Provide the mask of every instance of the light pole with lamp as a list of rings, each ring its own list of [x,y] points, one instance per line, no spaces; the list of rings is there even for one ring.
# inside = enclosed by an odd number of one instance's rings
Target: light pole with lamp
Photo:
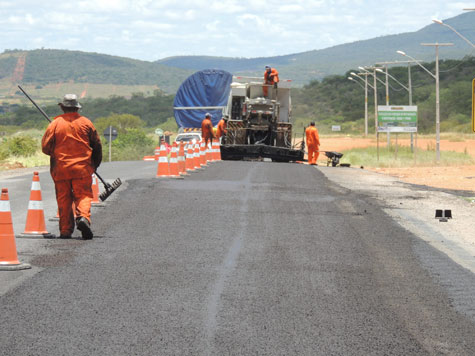
[[[367,74],[362,73],[360,74],[365,76],[364,82],[365,84],[364,86],[362,85],[352,77],[348,77],[348,79],[357,83],[365,90],[365,136],[369,135],[368,134],[368,86],[374,90],[374,87],[369,84],[368,81]],[[350,74],[360,79],[361,80],[363,80],[359,75],[353,72],[350,73]]]
[[[474,44],[469,40],[461,34],[451,26],[445,23],[441,20],[436,19],[432,19],[433,22],[449,28],[450,29],[454,32],[472,47],[475,48],[475,44]],[[470,10],[468,9],[463,9],[466,10]]]
[[[434,78],[436,82],[436,161],[439,162],[440,160],[440,106],[439,83],[439,46],[452,46],[452,43],[423,43],[420,45],[427,46],[434,46],[436,51],[436,73],[435,75],[431,72],[425,67],[419,61],[403,52],[398,50],[397,53],[410,58]]]
[[[375,133],[378,138],[378,130],[377,132],[378,124],[378,117],[377,105],[378,107],[377,98],[377,81],[381,82],[384,86],[386,84],[376,76],[376,67],[368,67],[366,68],[361,66],[357,68],[363,72],[359,74],[370,75],[372,75],[374,79],[373,87],[374,89],[374,102],[375,110],[374,108],[375,114]],[[370,72],[366,69],[373,69],[373,73]]]

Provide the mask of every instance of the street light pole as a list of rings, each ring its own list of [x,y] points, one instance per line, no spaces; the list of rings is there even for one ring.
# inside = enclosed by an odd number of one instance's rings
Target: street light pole
[[[368,135],[368,77],[369,76],[365,75],[365,137],[369,136]]]
[[[422,46],[431,46],[435,47],[436,53],[436,73],[435,75],[426,68],[417,60],[412,57],[401,51],[396,52],[400,54],[408,57],[412,59],[435,79],[436,83],[436,161],[439,162],[440,160],[440,106],[439,83],[439,46],[452,46],[454,43],[421,43]]]
[[[445,23],[441,20],[436,19],[432,19],[433,22],[449,28],[471,46],[474,48],[475,48],[475,44],[474,44],[469,40],[461,34],[451,26]],[[470,10],[468,9],[463,9],[466,10]]]
[[[360,75],[364,75],[365,76],[364,83],[365,83],[364,87],[360,84],[364,89],[365,91],[365,136],[369,135],[368,134],[368,86],[374,90],[374,89],[368,82],[368,73],[363,72],[358,74],[351,72],[350,74],[360,79],[360,80],[364,80],[360,77]],[[348,79],[354,81],[354,79],[350,77],[348,77]]]
[[[412,63],[408,62],[408,83],[409,101],[409,106],[412,106],[412,88],[411,69],[411,64]],[[411,131],[410,138],[411,136],[411,144],[410,142],[411,148],[411,152],[414,152],[414,135]]]

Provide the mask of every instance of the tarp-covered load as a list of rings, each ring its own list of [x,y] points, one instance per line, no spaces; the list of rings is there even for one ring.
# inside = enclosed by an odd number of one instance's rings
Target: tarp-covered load
[[[223,70],[211,69],[207,69],[195,73],[189,77],[182,83],[177,92],[174,102],[174,116],[179,127],[201,127],[201,122],[208,111],[212,116],[212,120],[213,126],[217,125],[222,115],[222,108],[227,105],[232,79],[232,74]]]

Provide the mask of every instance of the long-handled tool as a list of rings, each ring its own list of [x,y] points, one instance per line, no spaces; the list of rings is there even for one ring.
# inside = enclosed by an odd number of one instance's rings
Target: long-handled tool
[[[99,197],[101,201],[105,201],[122,183],[119,177],[112,184],[106,183],[100,175],[95,171],[96,176],[100,179],[104,186],[105,190],[104,192],[99,195]],[[23,93],[33,104],[48,121],[51,122],[51,120],[48,116],[35,102],[24,90],[19,84],[18,87]]]

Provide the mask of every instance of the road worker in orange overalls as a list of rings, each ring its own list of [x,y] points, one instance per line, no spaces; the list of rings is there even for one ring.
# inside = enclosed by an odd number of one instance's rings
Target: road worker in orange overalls
[[[65,113],[54,118],[47,128],[42,140],[42,151],[50,157],[50,172],[55,184],[56,196],[59,212],[59,218],[60,238],[70,238],[74,230],[74,216],[72,208],[73,203],[75,204],[76,220],[76,227],[81,231],[83,239],[93,239],[93,234],[91,228],[90,212],[93,195],[92,188],[92,175],[100,164],[102,159],[102,148],[99,136],[92,122],[77,112],[81,107],[75,94],[66,94],[62,102],[58,104]]]
[[[222,136],[221,143],[223,143],[224,144],[226,140],[227,130],[227,124],[228,118],[225,116],[223,116],[221,120],[219,122],[217,126],[217,131],[216,136],[219,140]]]
[[[268,85],[272,85],[275,88],[277,88],[277,84],[279,81],[278,71],[274,68],[272,68],[269,66],[265,66],[264,80],[264,84],[267,84],[263,86],[263,93],[266,98],[268,95]]]
[[[202,131],[202,138],[205,142],[207,148],[208,147],[208,143],[212,143],[212,139],[215,138],[213,131],[213,127],[211,119],[211,115],[210,113],[206,113],[204,120],[203,120],[201,125]]]
[[[308,148],[308,163],[311,165],[316,165],[317,160],[319,155],[319,148],[320,144],[318,131],[316,127],[315,126],[315,122],[311,122],[309,127],[307,127],[305,131],[307,150]]]

